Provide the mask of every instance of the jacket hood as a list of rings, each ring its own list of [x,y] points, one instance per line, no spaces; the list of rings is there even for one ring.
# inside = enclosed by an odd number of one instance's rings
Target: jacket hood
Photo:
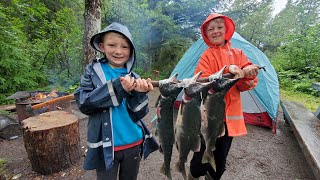
[[[209,47],[213,47],[214,46],[206,36],[205,33],[205,29],[208,23],[212,20],[219,17],[224,19],[225,20],[226,32],[225,36],[225,40],[229,42],[233,35],[235,31],[235,25],[232,19],[227,16],[221,14],[213,13],[214,14],[210,14],[203,23],[200,28],[201,34],[205,42]]]
[[[99,47],[99,45],[101,42],[103,35],[108,32],[116,32],[121,34],[127,38],[129,40],[131,48],[132,48],[131,57],[130,55],[129,59],[126,64],[127,71],[128,73],[132,71],[133,65],[135,61],[135,51],[134,44],[132,38],[132,36],[128,28],[120,23],[114,22],[102,30],[98,33],[92,36],[91,41],[90,39],[90,44],[95,50],[100,52],[103,53]]]

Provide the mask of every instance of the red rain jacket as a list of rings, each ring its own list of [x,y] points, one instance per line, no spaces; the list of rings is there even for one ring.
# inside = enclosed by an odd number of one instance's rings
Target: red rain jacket
[[[236,65],[240,68],[244,68],[244,67],[252,64],[245,55],[242,50],[236,48],[232,48],[230,40],[232,36],[235,31],[235,26],[233,22],[229,17],[219,14],[210,14],[204,22],[201,27],[201,33],[204,41],[209,47],[201,56],[198,64],[194,73],[203,72],[202,77],[207,77],[223,68],[226,65]],[[225,96],[226,107],[225,112],[225,123],[226,121],[229,136],[238,136],[247,134],[246,128],[243,115],[242,108],[240,93],[242,91],[253,89],[256,85],[258,81],[257,77],[247,77],[241,79],[229,90]],[[225,36],[226,44],[222,46],[217,46],[213,45],[205,35],[205,28],[207,23],[213,19],[219,17],[225,19],[226,32]],[[228,73],[228,67],[227,67],[224,73]]]

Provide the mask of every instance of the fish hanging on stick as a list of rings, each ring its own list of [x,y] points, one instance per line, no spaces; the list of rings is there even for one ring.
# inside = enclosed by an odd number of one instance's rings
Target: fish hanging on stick
[[[160,95],[158,99],[157,108],[157,128],[159,139],[160,147],[160,151],[164,157],[164,162],[162,166],[160,171],[165,174],[168,179],[172,179],[170,166],[172,154],[173,145],[175,141],[174,134],[174,125],[173,110],[174,112],[173,106],[176,99],[178,95],[182,90],[183,88],[180,83],[177,82],[177,73],[168,79],[162,80],[159,81],[159,87]]]
[[[200,76],[201,72],[199,72],[193,77],[189,79],[185,79],[181,82],[184,84],[184,93],[182,98],[182,102],[179,108],[176,123],[175,130],[176,146],[178,150],[179,154],[179,158],[176,167],[177,171],[181,172],[185,180],[186,178],[186,172],[185,165],[189,152],[192,151],[196,152],[200,151],[201,141],[200,137],[201,117],[200,105],[201,105],[201,92],[207,92],[210,88],[216,82],[213,80],[210,82],[203,83],[197,82],[198,77]],[[222,71],[215,74],[215,76],[219,77],[222,75]]]
[[[222,77],[215,80],[215,83],[212,89],[208,91],[203,100],[201,107],[203,115],[201,127],[201,132],[203,135],[206,145],[206,149],[202,161],[203,164],[209,162],[216,171],[216,166],[213,152],[215,149],[215,145],[217,138],[223,136],[225,132],[224,118],[225,116],[225,103],[224,99],[225,95],[232,86],[236,84],[239,79],[230,79]]]

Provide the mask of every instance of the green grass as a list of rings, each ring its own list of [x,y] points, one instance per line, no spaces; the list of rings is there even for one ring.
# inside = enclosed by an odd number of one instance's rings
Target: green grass
[[[315,112],[320,105],[320,97],[317,97],[303,93],[299,93],[286,90],[280,89],[280,99],[282,100],[286,100],[299,102],[301,103],[310,110],[310,111]]]
[[[0,158],[0,174],[1,176],[4,172],[5,161],[6,162],[5,160]]]
[[[9,116],[10,114],[10,112],[4,110],[0,110],[0,115]]]

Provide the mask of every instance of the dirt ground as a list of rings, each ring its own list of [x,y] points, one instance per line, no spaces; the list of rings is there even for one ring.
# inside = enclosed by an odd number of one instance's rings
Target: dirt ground
[[[248,125],[248,135],[234,138],[227,161],[227,169],[221,180],[250,180],[254,179],[261,180],[287,180],[291,179],[300,180],[311,180],[315,179],[313,174],[294,135],[289,126],[285,124],[280,109],[276,132],[275,134],[269,129]],[[21,136],[13,140],[4,140],[0,139],[0,159],[6,159],[5,173],[0,178],[1,179],[42,180],[62,179],[71,180],[91,180],[95,179],[95,171],[85,171],[82,169],[83,161],[83,156],[75,165],[60,172],[44,176],[32,171],[31,165],[27,156],[22,138]],[[138,178],[139,180],[143,180],[166,179],[164,175],[159,172],[163,159],[162,154],[157,151],[150,155],[148,159],[142,161]],[[159,93],[157,89],[149,93],[150,105],[150,112],[145,119],[146,123],[150,122],[155,115],[155,110],[154,105]],[[87,119],[75,112],[79,116],[80,122],[80,128],[81,150],[85,152],[86,136],[86,129]],[[172,176],[174,180],[179,180],[183,179],[180,173],[174,171],[174,164],[177,160],[178,153],[175,148],[174,151],[171,165],[172,169]]]

